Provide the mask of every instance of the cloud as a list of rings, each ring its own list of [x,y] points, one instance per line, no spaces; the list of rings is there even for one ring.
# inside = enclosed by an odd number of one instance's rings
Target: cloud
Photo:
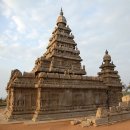
[[[12,19],[15,23],[17,27],[17,30],[20,32],[25,32],[26,27],[22,20],[21,21],[20,17],[16,16],[12,16]]]
[[[36,2],[35,0],[2,0],[0,3],[0,21],[1,19],[0,27],[3,27],[0,30],[0,65],[1,73],[4,77],[0,79],[0,86],[2,86],[1,92],[5,91],[5,87],[7,82],[8,77],[10,73],[11,69],[17,68],[23,71],[29,71],[33,68],[36,58],[42,55],[45,51],[50,37],[53,30],[55,26],[56,20],[60,10],[61,6],[62,6],[68,24],[72,30],[72,32],[75,36],[75,40],[81,53],[81,56],[83,60],[83,64],[85,64],[88,75],[96,75],[102,62],[102,58],[106,49],[108,49],[113,61],[117,67],[116,68],[121,76],[123,83],[124,81],[127,85],[130,81],[130,71],[129,67],[130,65],[130,61],[128,57],[130,50],[130,36],[129,38],[130,30],[130,23],[129,25],[130,17],[129,18],[130,10],[130,0],[124,0],[126,1],[118,0],[111,0],[107,1],[101,0],[90,0],[82,1],[76,0],[73,2],[70,0],[62,1],[44,0],[40,0]],[[2,93],[0,95],[4,96]]]

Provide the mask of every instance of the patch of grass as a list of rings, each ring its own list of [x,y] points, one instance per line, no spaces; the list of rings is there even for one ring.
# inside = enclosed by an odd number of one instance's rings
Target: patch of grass
[[[127,91],[127,92],[124,91],[122,92],[123,96],[130,95],[130,92]]]
[[[6,106],[6,100],[1,98],[0,99],[0,106]]]

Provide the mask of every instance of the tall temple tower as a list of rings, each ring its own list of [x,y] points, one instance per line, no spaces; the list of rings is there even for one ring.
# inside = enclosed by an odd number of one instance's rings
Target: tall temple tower
[[[61,8],[60,16],[58,17],[56,25],[57,25],[54,30],[50,39],[49,40],[49,44],[48,44],[46,53],[40,58],[39,57],[36,61],[36,65],[34,69],[33,68],[33,72],[38,73],[42,71],[45,72],[50,72],[50,73],[54,72],[63,73],[61,74],[67,73],[80,75],[84,75],[86,74],[85,70],[85,66],[81,66],[81,62],[82,60],[80,56],[79,57],[80,52],[77,47],[77,44],[75,43],[73,33],[72,35],[71,30],[67,24],[66,18],[63,16],[63,12]]]
[[[109,106],[116,105],[121,101],[122,91],[122,86],[118,72],[114,70],[115,66],[111,61],[111,57],[106,50],[101,67],[101,72],[98,73],[98,76],[86,76],[85,66],[80,65],[82,60],[80,56],[80,52],[77,47],[77,43],[75,43],[73,33],[72,35],[71,30],[67,24],[66,18],[64,17],[62,8],[60,14],[57,20],[56,26],[49,41],[46,52],[39,58],[35,61],[35,65],[32,71],[23,73],[16,69],[11,72],[11,76],[9,81],[7,85],[7,91],[8,95],[7,100],[7,110],[5,113],[7,120],[24,120],[26,119],[35,121],[38,120],[46,120],[66,118],[73,117],[90,115],[95,113],[98,107],[104,107],[108,108]]]

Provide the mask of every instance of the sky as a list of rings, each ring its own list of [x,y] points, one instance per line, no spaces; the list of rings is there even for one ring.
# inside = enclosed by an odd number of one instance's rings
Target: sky
[[[96,76],[98,71],[100,71],[99,67],[102,63],[106,48],[108,50],[113,62],[116,66],[115,70],[118,70],[120,76],[123,83],[127,85],[130,83],[130,0],[72,0],[9,0],[0,0],[0,97],[6,97],[6,87],[10,77],[11,70],[18,69],[23,72],[25,71],[28,72],[32,70],[34,66],[36,59],[45,53],[51,34],[55,27],[57,18],[59,15],[61,7],[67,20],[67,23],[71,29],[78,47],[80,51],[80,55],[83,60],[82,64],[85,65],[88,76]]]

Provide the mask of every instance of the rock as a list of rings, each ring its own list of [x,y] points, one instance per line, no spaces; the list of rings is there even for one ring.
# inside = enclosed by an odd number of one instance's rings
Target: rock
[[[123,110],[130,110],[130,101],[126,101],[124,102],[120,102],[119,105]]]
[[[107,109],[103,108],[98,108],[96,114],[96,118],[100,118],[107,117],[108,116],[108,112]]]
[[[122,102],[126,102],[130,101],[130,95],[127,95],[122,97]]]
[[[81,121],[79,120],[72,120],[74,121],[70,121],[71,126],[72,125],[76,125],[81,123]]]
[[[111,113],[116,113],[117,111],[117,110],[116,106],[111,106],[113,107],[109,107],[110,114]]]
[[[82,121],[81,123],[81,127],[89,127],[92,123],[93,122],[89,119],[85,120],[87,121]]]
[[[107,125],[109,121],[108,122],[108,117],[103,117],[105,118],[93,118],[92,121],[93,126],[96,126]]]
[[[120,106],[116,106],[117,112],[120,112],[118,113],[122,112],[122,108]]]

